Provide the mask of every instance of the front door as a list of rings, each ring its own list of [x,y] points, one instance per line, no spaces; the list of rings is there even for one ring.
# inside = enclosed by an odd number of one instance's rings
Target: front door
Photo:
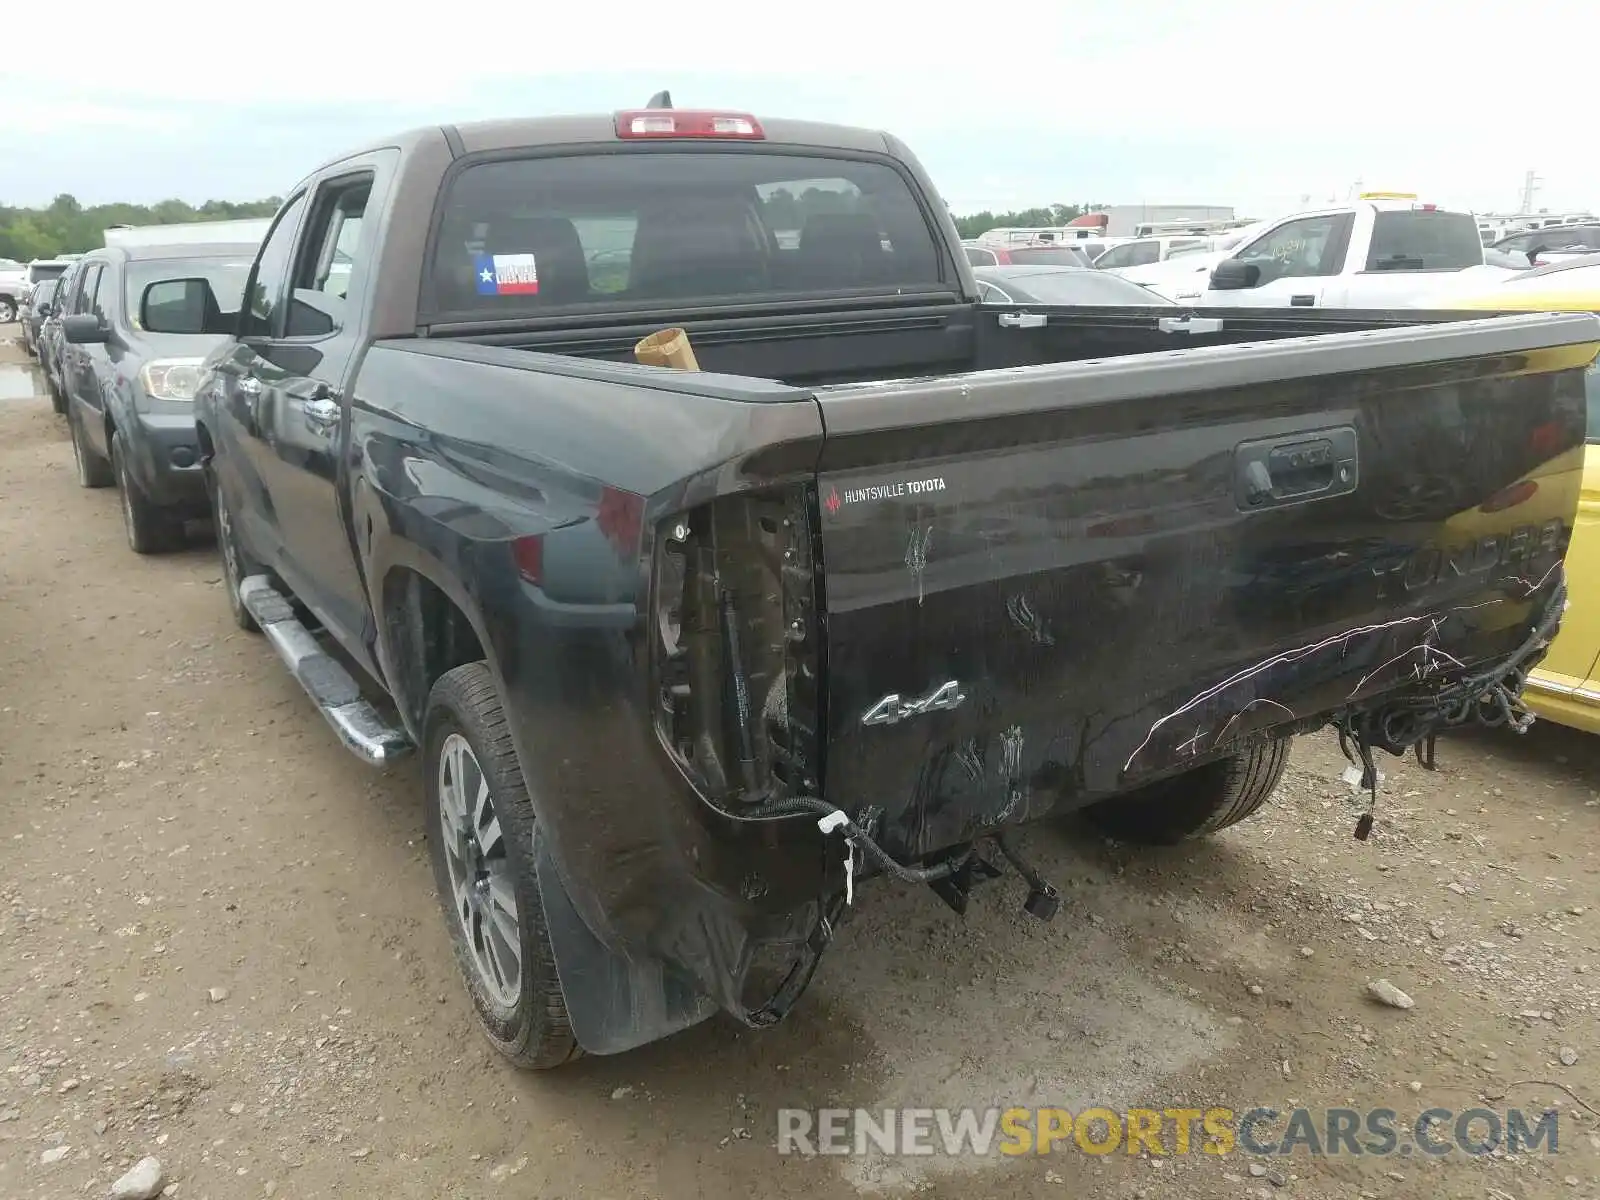
[[[214,367],[221,394],[216,413],[216,484],[224,492],[233,521],[254,556],[295,585],[285,568],[282,531],[267,485],[270,453],[264,434],[264,408],[271,398],[265,389],[275,370],[260,351],[281,339],[295,238],[308,202],[304,193],[291,198],[278,214],[256,257],[240,317],[240,338]]]
[[[365,214],[378,209],[375,199],[383,154],[367,164],[343,163],[340,173],[315,185],[294,245],[281,333],[252,345],[256,358],[249,371],[256,390],[257,454],[278,537],[281,573],[293,590],[350,652],[369,667],[369,605],[348,522],[344,478],[349,376],[364,335],[359,323],[375,232]]]
[[[1246,307],[1320,307],[1324,301],[1325,290],[1337,280],[1346,259],[1353,222],[1353,213],[1331,213],[1297,218],[1281,224],[1240,249],[1232,256],[1257,268],[1257,283],[1251,288],[1218,290],[1209,286],[1201,302],[1206,305]]]

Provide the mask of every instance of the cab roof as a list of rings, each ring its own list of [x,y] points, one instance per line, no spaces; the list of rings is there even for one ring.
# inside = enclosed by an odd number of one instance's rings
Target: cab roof
[[[127,262],[182,259],[245,258],[253,260],[259,248],[259,242],[228,243],[220,242],[187,242],[162,245],[142,245],[101,247],[89,252],[86,258]]]
[[[617,112],[593,114],[500,119],[421,127],[352,149],[319,165],[311,174],[316,174],[346,159],[380,150],[397,149],[404,155],[444,141],[456,156],[555,145],[626,144],[617,131]],[[757,118],[764,135],[758,143],[883,154],[898,150],[886,133],[864,128],[809,121]],[[709,150],[723,144],[715,138],[688,139]],[[663,113],[700,111],[691,109],[663,109]]]

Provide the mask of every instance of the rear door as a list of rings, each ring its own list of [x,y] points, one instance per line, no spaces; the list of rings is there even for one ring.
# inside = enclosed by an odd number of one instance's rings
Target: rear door
[[[1524,639],[1550,597],[1577,503],[1580,476],[1572,452],[1584,439],[1583,364],[1594,356],[1600,323],[1585,315],[1455,323],[1099,361],[819,391],[826,432],[818,479],[827,635],[826,796],[851,811],[877,807],[886,844],[899,855],[926,853],[998,824],[1108,795],[1239,748],[1242,738],[1319,716],[1423,676],[1507,654]],[[1506,488],[1533,473],[1542,481],[1533,494],[1507,496]]]

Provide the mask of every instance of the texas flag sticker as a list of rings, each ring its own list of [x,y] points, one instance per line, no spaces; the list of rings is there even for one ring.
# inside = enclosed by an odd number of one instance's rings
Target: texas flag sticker
[[[476,255],[474,259],[476,276],[476,290],[479,295],[536,295],[539,290],[535,255],[530,253],[517,254]]]

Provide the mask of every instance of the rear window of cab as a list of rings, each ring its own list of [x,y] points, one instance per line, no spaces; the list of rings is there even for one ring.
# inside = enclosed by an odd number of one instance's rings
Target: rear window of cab
[[[883,162],[763,152],[711,152],[695,150],[496,159],[466,166],[448,183],[438,220],[430,283],[432,311],[472,318],[527,314],[579,306],[642,307],[843,292],[922,292],[945,289],[937,240],[906,178]]]

